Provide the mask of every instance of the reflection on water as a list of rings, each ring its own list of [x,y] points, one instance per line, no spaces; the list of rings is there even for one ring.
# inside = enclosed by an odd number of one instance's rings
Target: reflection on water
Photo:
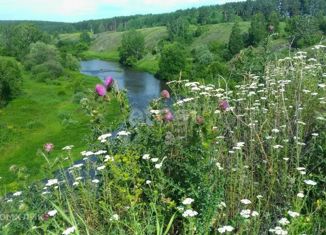
[[[146,112],[150,101],[154,99],[159,97],[162,89],[167,89],[166,83],[157,79],[152,75],[148,73],[144,72],[140,72],[128,69],[123,67],[117,63],[98,60],[90,60],[81,62],[81,73],[88,75],[96,76],[103,80],[108,76],[112,76],[114,80],[117,84],[120,89],[126,89],[127,91],[129,102],[131,106],[132,110],[131,116],[140,116],[145,117]]]

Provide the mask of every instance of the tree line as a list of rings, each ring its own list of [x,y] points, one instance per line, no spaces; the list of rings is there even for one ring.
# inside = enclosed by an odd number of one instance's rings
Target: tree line
[[[225,22],[244,21],[249,21],[258,13],[269,16],[272,12],[276,12],[283,19],[295,16],[305,15],[316,16],[326,14],[326,1],[322,0],[248,0],[243,2],[228,3],[221,5],[203,6],[203,7],[180,10],[170,13],[141,15],[127,16],[96,20],[90,20],[74,23],[67,23],[39,21],[24,21],[24,23],[32,23],[37,26],[43,31],[51,33],[68,33],[84,31],[90,31],[94,33],[98,33],[106,31],[124,31],[132,29],[136,29],[159,26],[167,26],[169,23],[181,18],[191,24],[199,25],[214,24]],[[22,23],[22,21],[0,21],[0,25],[5,25],[10,26]]]

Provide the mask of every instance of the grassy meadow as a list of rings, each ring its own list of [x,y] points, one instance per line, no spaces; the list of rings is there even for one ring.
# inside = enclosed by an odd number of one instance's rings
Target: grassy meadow
[[[61,149],[67,145],[74,145],[74,153],[80,152],[89,141],[89,137],[90,127],[89,123],[90,119],[85,113],[81,107],[79,101],[83,94],[93,91],[95,84],[99,83],[98,78],[82,75],[77,72],[69,72],[67,75],[56,80],[46,82],[39,82],[31,78],[29,74],[25,74],[22,94],[16,99],[11,102],[4,108],[0,108],[0,125],[1,129],[0,136],[0,190],[1,194],[15,190],[31,182],[36,179],[38,180],[51,175],[52,172],[44,168],[45,160],[40,153],[44,144],[49,142],[55,145],[54,151],[50,158],[51,160],[57,154],[61,152]],[[105,114],[107,127],[109,129],[115,128],[122,119],[122,115],[119,108],[119,104],[116,99],[112,99],[108,105],[109,108]],[[76,154],[74,159],[79,159]],[[68,162],[63,165],[68,165]]]

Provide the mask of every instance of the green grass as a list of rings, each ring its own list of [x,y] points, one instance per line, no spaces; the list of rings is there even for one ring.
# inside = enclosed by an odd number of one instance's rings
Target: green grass
[[[90,119],[84,113],[79,104],[73,101],[73,96],[77,83],[79,88],[84,91],[91,89],[98,83],[98,78],[86,76],[78,73],[69,73],[69,77],[62,78],[47,84],[34,81],[26,76],[24,80],[23,89],[23,94],[18,98],[10,102],[8,106],[0,110],[0,125],[1,129],[0,138],[0,175],[1,179],[0,192],[16,190],[21,184],[14,174],[9,170],[10,166],[15,165],[19,167],[26,167],[29,175],[28,182],[48,176],[52,172],[46,172],[41,168],[45,161],[42,156],[37,154],[38,150],[42,149],[44,143],[51,142],[55,145],[55,150],[53,156],[61,151],[61,148],[67,145],[75,145],[73,152],[77,153],[83,150],[88,146],[85,137],[90,132],[88,124]],[[108,108],[108,112],[106,119],[111,121],[108,124],[108,128],[114,128],[121,120],[122,116],[120,113],[118,101],[113,98]]]
[[[234,23],[221,23],[219,24],[207,25],[203,27],[204,29],[204,33],[199,37],[194,40],[190,47],[192,48],[217,41],[222,44],[228,43],[232,28]],[[242,32],[247,32],[250,26],[250,22],[239,22],[239,25]]]

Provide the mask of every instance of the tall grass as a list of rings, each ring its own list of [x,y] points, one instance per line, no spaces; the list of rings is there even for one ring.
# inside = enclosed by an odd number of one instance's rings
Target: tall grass
[[[261,77],[249,73],[244,75],[244,80],[232,90],[228,88],[227,81],[220,80],[221,86],[181,80],[169,82],[176,100],[170,108],[163,98],[153,100],[151,109],[153,124],[142,124],[118,133],[116,139],[105,135],[87,151],[81,152],[86,161],[81,165],[73,165],[68,169],[73,177],[48,182],[46,187],[43,183],[33,185],[22,192],[1,199],[1,214],[10,217],[1,220],[2,228],[1,232],[5,234],[69,234],[64,232],[68,228],[76,234],[219,234],[223,233],[246,234],[325,234],[324,220],[326,208],[325,189],[325,108],[326,98],[325,47],[317,46],[308,54],[302,52],[266,65],[265,75]],[[9,215],[17,215],[21,220],[13,220]],[[97,156],[97,160],[92,159],[93,154]]]

